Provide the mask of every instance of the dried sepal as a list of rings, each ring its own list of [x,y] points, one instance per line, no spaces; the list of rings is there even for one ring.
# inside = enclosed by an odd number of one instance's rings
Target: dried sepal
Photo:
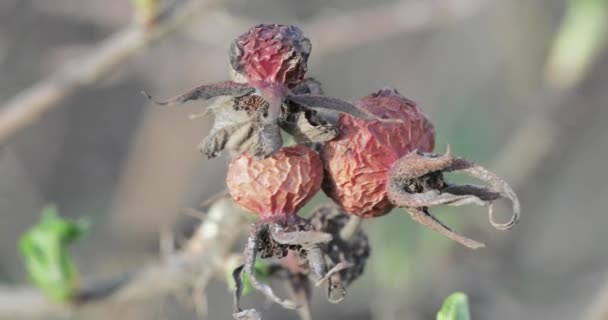
[[[269,299],[287,309],[296,309],[296,303],[287,299],[283,299],[277,296],[269,285],[262,282],[255,277],[255,263],[258,252],[260,248],[260,242],[265,233],[268,233],[268,225],[255,225],[247,240],[247,244],[244,253],[244,258],[245,262],[242,268],[237,268],[233,274],[237,289],[235,292],[234,300],[235,318],[242,312],[240,305],[240,300],[242,292],[239,288],[242,288],[242,281],[243,273],[246,272],[253,287],[257,290],[265,295]]]
[[[257,25],[235,39],[230,46],[229,57],[233,81],[226,81],[197,87],[166,101],[155,101],[148,93],[143,93],[158,105],[172,106],[195,100],[207,100],[222,96],[229,96],[234,100],[230,108],[210,106],[216,118],[210,135],[200,146],[201,151],[208,157],[216,157],[222,150],[227,149],[234,153],[250,152],[260,159],[269,157],[278,151],[282,143],[279,127],[295,135],[298,143],[323,142],[333,139],[339,133],[333,126],[341,114],[346,113],[358,118],[378,120],[382,122],[393,122],[393,119],[385,119],[340,99],[323,96],[323,91],[319,82],[312,78],[305,78],[311,45],[301,30],[294,26],[272,24],[274,25]],[[237,135],[233,140],[232,135]]]
[[[280,226],[275,225],[271,232],[272,239],[280,244],[287,245],[294,245],[307,246],[322,243],[328,242],[332,239],[331,235],[327,233],[315,231],[286,231],[279,227]]]
[[[377,116],[346,101],[336,98],[321,95],[307,94],[301,95],[293,95],[287,96],[287,101],[296,105],[304,109],[313,110],[322,114],[327,114],[328,112],[337,114],[344,113],[349,114],[355,117],[367,120],[376,120],[385,121]]]
[[[324,93],[321,82],[311,77],[304,79],[300,82],[295,85],[290,89],[293,95],[312,94],[319,95],[325,94]]]
[[[238,83],[231,81],[222,82],[206,85],[196,87],[184,93],[164,101],[155,101],[147,92],[143,91],[142,92],[147,98],[155,103],[155,104],[165,106],[172,106],[182,104],[189,101],[198,100],[208,100],[217,97],[223,96],[242,97],[253,93],[257,90],[255,88],[246,84]]]
[[[316,113],[299,112],[295,114],[288,120],[281,122],[281,128],[294,137],[295,141],[298,143],[325,142],[333,139],[339,135],[339,130],[335,125],[329,124],[325,124],[316,119]]]
[[[254,275],[255,262],[258,255],[262,258],[285,258],[290,251],[295,252],[300,256],[305,258],[315,280],[323,278],[326,273],[326,266],[323,253],[319,245],[332,240],[331,234],[315,231],[305,219],[293,217],[294,221],[285,225],[278,223],[260,223],[255,225],[248,238],[244,256],[245,264],[241,267],[236,269],[233,273],[237,289],[234,296],[234,318],[241,319],[249,314],[250,310],[243,311],[240,306],[240,300],[242,292],[242,278],[245,271],[248,275],[253,287],[264,294],[269,299],[287,309],[294,309],[299,306],[296,302],[278,297],[270,286],[258,280]]]
[[[253,95],[232,99],[230,103],[212,107],[211,110],[215,113],[216,117],[213,128],[210,133],[199,146],[201,152],[209,158],[218,156],[223,150],[227,150],[235,154],[240,154],[244,152],[248,152],[254,155],[258,159],[266,158],[274,154],[282,145],[282,141],[279,125],[265,120],[268,108],[268,103],[259,96]]]
[[[510,219],[506,222],[502,223],[496,222],[493,215],[493,206],[490,202],[489,209],[489,219],[492,226],[499,230],[508,230],[515,226],[519,221],[521,208],[519,200],[514,190],[510,187],[508,183],[494,173],[474,163],[462,158],[454,158],[451,167],[447,170],[454,172],[462,173],[478,179],[490,184],[489,190],[482,188],[471,188],[471,186],[465,186],[467,189],[459,189],[452,185],[451,188],[456,188],[456,192],[468,191],[471,196],[479,198],[480,200],[489,201],[495,200],[490,193],[499,193],[500,197],[510,200],[512,204],[512,214]],[[454,189],[448,189],[448,192],[455,192]]]
[[[412,218],[412,219],[429,228],[440,233],[453,240],[467,247],[472,249],[476,249],[485,247],[485,244],[478,242],[467,237],[459,234],[455,232],[450,228],[435,217],[429,212],[427,207],[418,208],[414,207],[407,207],[405,208]]]
[[[269,157],[275,154],[281,148],[283,143],[279,125],[276,123],[267,123],[259,127],[259,128],[254,134],[252,138],[257,138],[256,142],[253,146],[249,147],[249,151],[253,154],[256,159],[264,159]]]
[[[330,301],[335,302],[341,301],[344,297],[346,293],[346,288],[354,281],[363,274],[366,263],[370,255],[371,250],[369,242],[365,233],[359,228],[360,218],[346,213],[336,206],[324,206],[315,210],[311,216],[310,221],[316,230],[321,230],[332,235],[332,240],[326,243],[322,244],[322,248],[329,262],[330,269],[322,280],[326,280],[330,282]],[[352,222],[356,221],[354,229]],[[345,233],[345,229],[352,229]]]
[[[493,227],[500,230],[509,230],[519,221],[520,207],[519,201],[515,193],[507,183],[495,174],[482,167],[462,158],[452,156],[449,150],[442,155],[414,151],[397,160],[389,173],[388,195],[389,199],[393,204],[405,208],[415,220],[430,228],[439,232],[468,247],[475,248],[483,247],[483,244],[470,239],[456,233],[437,219],[428,211],[429,207],[440,205],[459,206],[469,204],[489,206],[489,219]],[[497,223],[493,217],[492,202],[502,198],[512,201],[512,215],[509,221],[505,223]],[[489,184],[489,187],[452,184],[445,181],[442,172],[456,172],[471,176]]]
[[[199,146],[200,152],[208,157],[206,158],[212,158],[218,156],[220,152],[226,148],[230,150],[238,149],[246,140],[250,138],[254,131],[253,125],[251,121],[247,121],[238,123],[216,130],[208,135]]]

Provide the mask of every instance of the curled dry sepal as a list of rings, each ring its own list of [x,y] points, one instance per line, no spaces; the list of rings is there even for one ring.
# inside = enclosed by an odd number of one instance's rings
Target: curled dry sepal
[[[311,262],[305,253],[301,245],[291,246],[291,250],[270,253],[283,258],[270,265],[267,273],[269,278],[281,280],[286,286],[290,294],[292,300],[298,307],[301,319],[310,319],[310,313],[309,309],[312,285],[328,284],[327,291],[329,301],[336,304],[346,297],[346,288],[355,280],[362,275],[369,257],[371,249],[367,236],[362,229],[351,224],[353,217],[334,205],[329,205],[315,209],[309,219],[299,219],[301,225],[311,226],[318,232],[325,233],[331,235],[331,240],[318,243],[322,253],[322,257],[327,268],[324,276],[321,279],[311,267]],[[255,319],[260,315],[252,310],[242,310],[238,308],[240,295],[236,295],[235,300],[237,308],[236,319]],[[268,237],[259,243],[261,252],[268,252],[270,248],[276,248],[278,244]],[[235,281],[242,290],[247,289],[247,283],[241,282],[238,268],[234,275]]]
[[[337,136],[338,132],[333,122],[337,119],[339,113],[347,113],[357,117],[375,119],[373,115],[343,100],[324,96],[318,82],[311,78],[305,78],[307,63],[311,50],[311,44],[300,29],[293,25],[257,25],[235,39],[230,46],[229,57],[232,76],[232,80],[218,83],[200,86],[166,101],[155,103],[168,106],[180,104],[193,100],[207,100],[218,97],[231,97],[228,103],[219,103],[208,107],[215,115],[215,120],[212,130],[200,145],[201,152],[210,158],[217,156],[224,148],[238,154],[247,151],[259,159],[268,157],[277,152],[282,145],[281,129],[294,136],[297,142],[325,142]]]
[[[444,156],[430,153],[434,149],[435,132],[431,122],[414,102],[403,97],[395,89],[386,88],[353,102],[359,107],[381,118],[398,119],[402,122],[387,123],[374,120],[358,119],[346,114],[341,116],[336,126],[341,132],[340,136],[324,144],[321,150],[325,171],[324,192],[349,213],[364,218],[372,218],[387,214],[395,205],[406,209],[413,219],[430,228],[437,231],[470,248],[483,248],[483,244],[456,233],[432,215],[428,208],[439,205],[457,206],[467,204],[489,205],[491,223],[496,229],[507,230],[517,223],[520,209],[517,197],[508,184],[491,172],[464,159],[452,156],[448,151]],[[491,202],[500,198],[510,199],[513,204],[513,217],[506,223],[500,224],[493,220]],[[486,187],[471,185],[455,185],[444,180],[443,172],[457,172],[472,176],[490,184]]]
[[[289,147],[285,147],[266,159],[257,160],[249,153],[244,153],[233,158],[229,166],[226,183],[231,196],[238,204],[259,216],[258,222],[254,225],[248,238],[244,256],[245,263],[233,271],[237,289],[235,293],[235,318],[245,319],[249,312],[241,309],[239,303],[241,293],[243,272],[247,272],[252,286],[264,294],[271,300],[290,310],[298,307],[295,302],[278,297],[270,286],[259,281],[255,275],[255,263],[258,253],[263,258],[284,258],[290,250],[294,251],[308,262],[311,271],[310,275],[317,281],[321,281],[326,275],[327,271],[324,255],[319,244],[330,241],[332,235],[314,229],[310,223],[297,215],[297,211],[320,190],[323,173],[322,163],[317,154],[309,148],[301,145],[296,145]],[[328,298],[334,296],[332,290],[337,289],[330,281],[328,283]]]

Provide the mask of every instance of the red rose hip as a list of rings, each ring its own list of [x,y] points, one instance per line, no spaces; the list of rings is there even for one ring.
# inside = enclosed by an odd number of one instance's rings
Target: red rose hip
[[[339,137],[325,144],[321,153],[326,173],[323,189],[325,193],[351,214],[366,218],[380,216],[389,212],[393,207],[387,196],[386,188],[388,171],[399,158],[414,150],[429,152],[434,149],[434,128],[431,122],[414,102],[403,97],[394,89],[386,88],[354,102],[356,106],[384,119],[395,119],[403,122],[388,123],[375,120],[366,120],[345,114],[341,115],[338,124],[341,133]]]
[[[240,205],[246,209],[266,219],[285,217],[295,214],[309,199],[313,197],[320,188],[323,175],[323,168],[321,160],[313,150],[301,145],[296,145],[289,147],[283,148],[269,158],[258,160],[248,152],[233,158],[229,166],[227,177],[227,185],[232,198]]]
[[[258,82],[281,83],[290,87],[298,83],[303,79],[307,69],[307,61],[311,51],[311,42],[298,27],[290,25],[280,25],[276,24],[268,25],[259,24],[252,28],[234,40],[230,49],[230,63],[234,71],[244,77],[246,82]]]
[[[490,222],[496,229],[505,230],[512,228],[519,219],[519,203],[516,195],[507,183],[498,176],[482,167],[464,159],[452,156],[449,151],[442,155],[430,153],[434,146],[434,130],[432,124],[413,102],[401,96],[393,89],[384,89],[354,103],[359,107],[381,118],[399,120],[391,123],[374,120],[364,120],[342,115],[338,123],[341,135],[324,146],[321,153],[326,173],[323,190],[349,213],[364,218],[376,217],[386,214],[395,206],[403,207],[414,220],[470,248],[481,248],[483,244],[456,233],[432,215],[428,209],[433,206],[444,205],[458,206],[467,204],[490,205]],[[491,208],[492,201],[505,197],[512,201],[513,216],[507,223],[499,223],[494,220]],[[459,172],[489,183],[490,187],[452,184],[444,180],[443,172]]]
[[[297,308],[295,303],[278,297],[269,286],[257,280],[255,276],[255,262],[257,253],[260,252],[262,257],[271,257],[284,258],[290,249],[299,252],[305,252],[303,256],[308,260],[312,277],[318,280],[324,279],[327,271],[324,254],[319,244],[332,240],[331,234],[315,231],[313,226],[306,220],[297,216],[297,211],[319,191],[323,177],[323,165],[318,155],[311,149],[302,145],[296,145],[282,148],[270,157],[263,159],[257,159],[249,153],[244,153],[233,158],[229,166],[226,182],[230,193],[234,201],[246,209],[256,214],[261,218],[254,226],[248,238],[244,255],[245,265],[236,269],[233,274],[237,285],[235,296],[235,315],[240,316],[249,312],[240,310],[239,303],[243,272],[247,272],[252,285],[273,301],[289,309]],[[343,288],[333,284],[330,279],[327,284],[329,301]]]

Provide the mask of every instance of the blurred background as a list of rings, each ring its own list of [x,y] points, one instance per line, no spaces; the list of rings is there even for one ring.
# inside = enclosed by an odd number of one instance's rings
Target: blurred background
[[[18,124],[0,132],[0,289],[6,297],[12,287],[26,284],[26,275],[16,246],[20,234],[37,221],[43,205],[55,202],[66,217],[90,216],[94,226],[90,235],[75,247],[74,255],[84,279],[112,277],[158,260],[160,230],[172,230],[178,242],[191,234],[199,221],[184,214],[184,209],[197,207],[202,200],[224,189],[226,158],[204,159],[195,148],[208,131],[212,118],[188,119],[188,115],[202,112],[203,104],[192,103],[176,109],[152,107],[139,92],[145,90],[162,100],[197,85],[229,78],[227,52],[230,41],[256,23],[298,24],[313,42],[308,74],[321,81],[327,94],[352,101],[384,86],[392,86],[421,106],[436,125],[439,153],[450,143],[453,152],[484,165],[512,183],[522,202],[523,214],[520,224],[508,233],[492,229],[482,208],[439,209],[434,212],[457,230],[488,245],[474,252],[416,224],[402,211],[364,223],[374,250],[364,275],[350,289],[346,301],[334,306],[325,301],[321,290],[315,290],[312,308],[313,319],[433,319],[445,296],[458,290],[468,293],[473,319],[608,319],[608,275],[608,217],[604,202],[608,196],[606,161],[608,149],[608,50],[602,50],[608,38],[608,0],[517,0],[509,1],[487,0],[227,0],[173,1],[168,6],[201,3],[174,32],[143,41],[94,73],[83,60],[102,51],[103,42],[133,25],[133,3],[123,0],[1,0],[0,5],[0,109],[0,125]],[[232,298],[220,276],[207,287],[207,311],[199,313],[172,295],[162,295],[133,303],[87,309],[67,315],[43,315],[40,319],[231,319]],[[60,81],[67,64],[77,81],[66,80],[58,95],[38,100],[23,94],[40,81]],[[245,298],[244,305],[260,307],[265,319],[297,319],[297,314],[266,303],[258,293]],[[26,113],[28,121],[14,120],[15,110]],[[16,319],[0,310],[0,318]],[[79,72],[96,74],[79,78]]]

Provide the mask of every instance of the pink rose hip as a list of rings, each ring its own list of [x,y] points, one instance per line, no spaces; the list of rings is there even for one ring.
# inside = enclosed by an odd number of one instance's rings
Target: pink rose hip
[[[481,248],[483,244],[456,233],[432,215],[429,210],[431,206],[476,204],[490,207],[490,222],[498,230],[507,230],[514,226],[519,218],[519,203],[516,195],[507,183],[490,171],[462,158],[454,157],[448,152],[443,155],[433,154],[435,132],[433,126],[415,103],[401,96],[393,89],[384,89],[353,103],[358,107],[383,119],[390,119],[396,122],[357,119],[345,114],[340,117],[338,124],[341,133],[337,138],[326,143],[321,152],[326,174],[323,186],[325,193],[350,214],[363,218],[370,218],[385,215],[395,206],[404,208],[414,220],[470,248]],[[511,199],[513,206],[513,215],[507,223],[496,223],[493,217],[491,207],[492,202],[501,198]],[[455,185],[444,180],[443,172],[460,172],[489,183],[491,187],[483,187],[472,185]]]
[[[269,158],[257,160],[251,154],[245,153],[233,158],[229,166],[226,182],[230,193],[234,200],[241,206],[265,219],[285,218],[296,213],[309,199],[313,197],[320,188],[323,175],[322,163],[317,154],[311,149],[301,145],[296,145],[289,147],[283,148]]]
[[[356,106],[384,119],[394,119],[403,121],[390,123],[373,120],[366,120],[343,114],[337,125],[341,133],[339,137],[325,144],[321,153],[326,173],[323,189],[326,193],[349,213],[365,218],[380,216],[389,212],[393,207],[387,196],[386,186],[388,171],[399,158],[413,150],[431,152],[434,146],[434,128],[431,122],[414,102],[403,97],[394,89],[386,88],[354,102]]]

